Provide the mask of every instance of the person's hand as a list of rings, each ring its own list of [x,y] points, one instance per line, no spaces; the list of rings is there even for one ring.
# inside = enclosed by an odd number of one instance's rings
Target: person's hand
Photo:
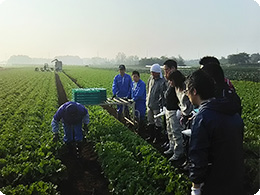
[[[189,116],[186,116],[182,115],[180,119],[180,124],[182,125],[186,125],[189,119]]]
[[[201,195],[201,188],[197,188],[191,187],[191,195]]]
[[[59,137],[58,133],[55,133],[53,136],[53,142],[55,142],[59,141]]]
[[[128,101],[130,104],[134,103],[134,100],[132,99],[128,99]]]
[[[164,106],[160,109],[160,113],[164,112],[165,114],[166,110],[167,110],[165,106]]]
[[[154,118],[157,118],[161,116],[165,115],[166,109],[167,111],[166,107],[162,107],[164,108],[160,109],[160,113],[156,115],[154,115]]]

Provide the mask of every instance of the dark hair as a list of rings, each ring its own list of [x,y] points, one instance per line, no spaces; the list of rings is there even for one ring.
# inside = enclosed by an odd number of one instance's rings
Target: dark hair
[[[171,59],[167,60],[164,62],[164,66],[165,65],[170,68],[171,68],[175,67],[173,68],[177,69],[177,62]]]
[[[134,74],[138,75],[139,78],[140,76],[140,75],[138,71],[134,71],[133,70],[132,75],[136,75]]]
[[[211,76],[207,74],[207,73],[200,69],[191,74],[187,79],[186,81],[186,85],[189,91],[192,92],[195,88],[197,92],[197,93],[203,101],[211,98],[214,97],[215,88],[214,81]]]
[[[204,66],[213,65],[219,65],[220,67],[220,62],[219,61],[216,57],[212,56],[207,56],[203,57],[201,60],[200,58],[199,64]]]
[[[177,71],[172,71],[174,72],[170,73],[169,78],[169,80],[174,81],[175,87],[179,89],[183,90],[184,84],[186,78],[185,77],[180,71],[176,70]]]
[[[212,77],[215,82],[216,88],[215,94],[216,92],[216,97],[220,97],[222,96],[222,92],[225,86],[224,75],[223,69],[222,69],[220,65],[208,65],[204,66],[200,69],[202,70],[208,74],[208,75]]]

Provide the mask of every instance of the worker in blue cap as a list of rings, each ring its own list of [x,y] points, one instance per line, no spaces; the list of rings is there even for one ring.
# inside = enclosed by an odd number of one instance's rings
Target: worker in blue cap
[[[125,65],[120,65],[119,68],[119,74],[114,77],[114,79],[112,87],[113,97],[111,98],[117,97],[127,99],[131,99],[132,97],[132,85],[133,87],[131,76],[125,73],[126,70]],[[118,117],[119,121],[123,121],[123,115],[122,113],[123,107],[122,105],[118,105],[117,109]],[[126,114],[124,115],[128,115],[128,109],[129,108],[125,107]]]

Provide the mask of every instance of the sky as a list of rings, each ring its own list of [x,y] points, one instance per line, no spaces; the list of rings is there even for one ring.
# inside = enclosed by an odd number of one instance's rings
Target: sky
[[[0,0],[0,61],[8,60],[11,55],[27,55],[33,58],[52,58],[63,55],[73,55],[83,58],[96,57],[115,58],[118,52],[124,52],[127,56],[134,55],[141,57],[180,56],[186,60],[193,59],[198,59],[206,55],[212,55],[219,58],[232,54],[243,52],[250,53],[260,53],[260,0],[144,0]]]

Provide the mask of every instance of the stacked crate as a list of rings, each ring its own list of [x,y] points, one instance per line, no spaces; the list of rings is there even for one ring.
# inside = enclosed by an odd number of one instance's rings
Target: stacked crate
[[[71,101],[74,101],[84,105],[97,105],[102,103],[106,101],[107,98],[106,89],[102,88],[79,88],[75,89],[72,89],[73,100]]]

